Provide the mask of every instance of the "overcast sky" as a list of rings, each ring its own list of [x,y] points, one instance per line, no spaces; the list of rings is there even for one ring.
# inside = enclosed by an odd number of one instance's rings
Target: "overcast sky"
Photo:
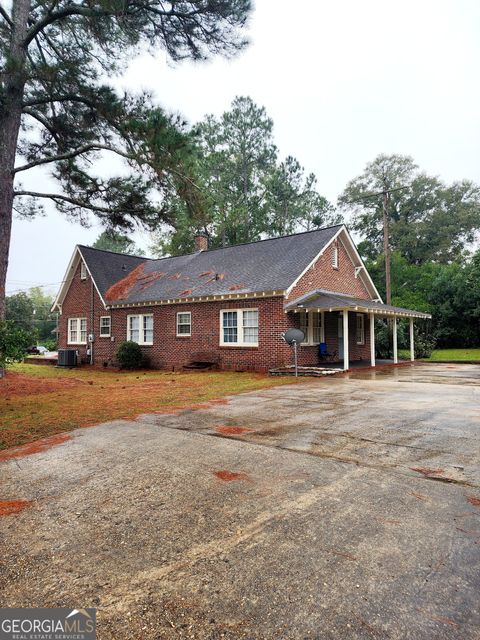
[[[151,89],[166,109],[182,113],[192,124],[207,113],[222,114],[236,95],[249,95],[257,104],[265,106],[275,125],[275,140],[281,156],[293,155],[318,178],[319,191],[334,202],[348,180],[358,175],[379,152],[410,154],[424,170],[447,181],[468,178],[480,182],[480,134],[479,125],[480,2],[476,0],[405,0],[396,3],[383,0],[303,0],[299,3],[285,0],[258,0],[249,27],[251,46],[233,61],[218,59],[203,64],[183,63],[173,67],[161,51],[155,58],[145,57],[134,60],[119,84],[126,89]],[[9,293],[41,283],[53,292],[62,278],[75,244],[91,244],[101,231],[97,225],[88,230],[67,221],[50,209],[48,215],[31,222],[14,221],[7,288]],[[23,185],[55,189],[48,177],[24,178]],[[146,234],[136,234],[136,240],[146,248],[149,240]]]

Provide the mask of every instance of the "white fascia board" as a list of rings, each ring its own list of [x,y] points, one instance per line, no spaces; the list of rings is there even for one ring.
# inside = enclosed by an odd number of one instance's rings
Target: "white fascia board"
[[[60,288],[52,306],[51,311],[52,313],[58,308],[59,311],[61,311],[61,305],[70,285],[73,278],[70,274],[72,270],[75,271],[74,268],[78,264],[78,260],[80,256],[80,253],[78,245],[76,245],[68,265]]]
[[[342,227],[342,231],[344,230],[347,239],[350,247],[355,257],[359,264],[357,265],[363,267],[362,271],[359,273],[359,277],[363,280],[367,287],[371,289],[378,300],[383,303],[383,301],[370,275],[367,270],[363,261],[352,239],[348,230],[344,224]],[[349,248],[345,247],[347,251],[347,253]],[[366,283],[364,279],[366,277],[367,281]]]
[[[327,247],[331,245],[345,228],[345,225],[342,225],[335,235],[331,239],[328,243],[324,245],[317,255],[315,257],[300,274],[285,291],[285,298],[288,299],[290,293],[299,281],[313,266],[324,253]]]
[[[77,267],[80,260],[82,260],[91,278],[97,292],[105,308],[107,308],[104,300],[98,288],[85,259],[84,258],[78,245],[75,248],[69,263],[60,289],[55,299],[50,312],[54,312],[57,308],[61,313],[61,306],[71,284]]]

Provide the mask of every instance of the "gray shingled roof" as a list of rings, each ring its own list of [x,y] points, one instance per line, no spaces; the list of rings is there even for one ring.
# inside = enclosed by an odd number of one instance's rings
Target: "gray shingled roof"
[[[287,236],[176,257],[157,259],[148,259],[109,252],[81,246],[79,248],[104,300],[109,288],[142,264],[143,270],[126,297],[106,300],[108,305],[160,301],[175,298],[187,299],[192,297],[270,291],[287,289],[338,231],[343,225]]]
[[[396,314],[410,317],[425,318],[431,318],[430,314],[385,304],[379,301],[375,301],[356,298],[340,293],[324,290],[315,290],[297,299],[287,303],[284,306],[285,310],[290,311],[304,309],[327,310],[339,310],[346,309],[348,310],[371,311],[380,315],[384,312],[386,314]]]

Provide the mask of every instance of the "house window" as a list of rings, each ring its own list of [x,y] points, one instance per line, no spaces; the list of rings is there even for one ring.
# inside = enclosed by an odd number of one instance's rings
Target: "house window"
[[[111,317],[109,316],[102,316],[104,317],[100,317],[100,337],[110,337],[111,333]]]
[[[80,267],[80,276],[81,280],[86,280],[87,276],[87,271],[85,263],[82,260]]]
[[[305,336],[304,345],[317,345],[322,342],[324,342],[324,316],[323,312],[310,311],[312,312],[305,312],[300,314],[300,321],[299,325],[301,330],[304,332]]]
[[[127,340],[143,345],[153,345],[153,314],[142,314],[140,315],[131,315],[127,316]]]
[[[70,318],[68,321],[68,344],[86,344],[87,340],[87,318]]]
[[[357,314],[356,317],[356,341],[358,345],[363,345],[365,342],[364,319],[364,315],[362,314]]]
[[[253,347],[258,346],[258,326],[259,318],[257,309],[237,309],[235,310],[222,310],[220,313],[220,328],[221,326],[220,341],[220,345],[244,346]]]
[[[191,336],[191,312],[178,312],[177,315],[177,329],[176,333],[177,337],[186,337]]]
[[[335,246],[332,249],[332,266],[334,269],[338,269],[339,265],[339,261],[338,248],[339,247]]]

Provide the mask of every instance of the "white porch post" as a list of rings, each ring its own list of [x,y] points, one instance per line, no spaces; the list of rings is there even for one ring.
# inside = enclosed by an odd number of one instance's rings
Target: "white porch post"
[[[344,365],[343,367],[345,371],[349,369],[349,321],[348,323],[349,317],[348,310],[345,309],[343,312],[343,335],[344,357]]]
[[[393,323],[393,350],[394,364],[398,364],[398,353],[397,332],[397,318],[398,317],[394,316]]]
[[[375,325],[374,314],[373,312],[369,314],[370,322],[370,348],[371,366],[374,367],[375,365]]]
[[[413,318],[410,318],[410,358],[412,362],[415,360],[414,343],[414,325]]]

